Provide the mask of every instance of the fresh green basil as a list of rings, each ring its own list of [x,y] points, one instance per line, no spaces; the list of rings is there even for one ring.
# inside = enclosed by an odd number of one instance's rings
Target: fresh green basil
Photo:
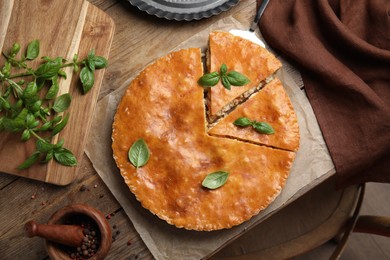
[[[54,149],[54,159],[59,163],[65,166],[76,166],[77,164],[77,160],[73,154],[72,152],[65,148]]]
[[[94,60],[95,65],[95,69],[100,69],[104,68],[108,66],[108,60],[103,57],[99,56],[95,56],[93,60]]]
[[[51,79],[52,83],[52,84],[49,89],[47,93],[46,94],[45,99],[50,100],[55,98],[56,97],[59,90],[59,88],[58,77],[54,77]]]
[[[36,59],[39,55],[40,44],[38,40],[34,40],[28,44],[27,48],[26,59],[28,60],[32,60]],[[19,48],[20,50],[20,45]]]
[[[17,132],[22,131],[25,129],[26,125],[26,120],[28,112],[29,111],[25,108],[21,110],[21,112],[14,118],[4,118],[3,121],[3,126],[6,131],[13,132]]]
[[[54,145],[44,140],[39,139],[38,141],[37,139],[36,146],[36,150],[42,153],[46,153],[53,149]]]
[[[254,122],[253,124],[253,128],[258,132],[264,134],[269,134],[267,135],[273,134],[275,133],[274,128],[273,130],[272,126],[265,122]]]
[[[87,65],[92,72],[95,70],[95,64],[94,57],[95,59],[95,54],[94,50],[92,50],[88,53],[87,60]]]
[[[224,185],[228,179],[229,173],[224,171],[219,171],[208,174],[202,182],[202,186],[209,189],[216,189]]]
[[[80,81],[81,79],[83,89],[83,93],[85,94],[91,89],[94,84],[94,76],[93,71],[91,71],[89,67],[83,67],[80,72]]]
[[[48,80],[55,76],[57,76],[59,71],[62,67],[63,63],[62,64],[63,59],[60,57],[58,57],[53,60],[51,60],[45,63],[41,64],[35,72],[35,77],[43,79]]]
[[[52,132],[52,136],[54,136],[59,133],[59,132],[63,130],[67,123],[69,118],[69,112],[62,120],[61,122],[54,126]]]
[[[220,80],[220,76],[218,72],[214,72],[203,75],[198,81],[198,84],[202,86],[209,87],[215,86],[219,81]]]
[[[46,131],[50,129],[52,125],[52,122],[50,121],[48,121],[44,123],[39,129],[39,131]]]
[[[31,135],[30,131],[29,129],[25,129],[22,134],[21,136],[21,140],[24,142],[30,139]]]
[[[25,51],[18,58],[17,56],[20,52],[21,48],[20,44],[14,43],[9,51],[2,53],[6,60],[0,68],[0,81],[2,85],[0,88],[0,131],[17,132],[21,133],[21,140],[26,141],[33,137],[37,140],[36,147],[36,151],[18,168],[22,169],[27,168],[37,161],[41,157],[46,159],[42,162],[47,162],[53,158],[60,163],[71,166],[75,165],[76,160],[71,152],[63,147],[63,140],[56,144],[51,144],[52,137],[60,132],[66,125],[69,118],[69,113],[63,117],[56,113],[61,113],[70,107],[71,100],[71,96],[67,93],[58,97],[59,87],[59,78],[67,78],[64,67],[73,67],[75,72],[83,68],[80,78],[82,82],[83,92],[89,91],[94,83],[94,70],[103,68],[107,66],[107,61],[104,57],[96,56],[94,50],[91,50],[86,58],[79,60],[78,55],[74,54],[72,62],[68,62],[61,57],[55,57],[43,56],[40,63],[35,69],[27,65],[28,62],[37,58],[40,54],[40,43],[37,39],[29,43]],[[46,137],[44,138],[40,136],[41,133]],[[16,81],[15,78],[22,78]],[[47,88],[47,93],[43,93]]]
[[[131,163],[137,168],[144,166],[148,161],[150,157],[150,153],[147,145],[143,138],[139,139],[135,142],[133,144],[129,150],[128,155],[128,157]]]
[[[237,126],[244,127],[250,126],[252,125],[252,121],[249,119],[245,117],[241,117],[237,119],[232,123]]]
[[[243,86],[249,83],[250,81],[246,76],[236,71],[230,71],[227,75],[227,77],[232,86]]]
[[[69,93],[66,93],[62,95],[58,97],[57,97],[54,103],[52,108],[55,112],[59,113],[64,111],[69,108],[69,107],[71,103],[71,97]]]
[[[19,52],[21,48],[20,44],[18,43],[14,43],[11,50],[10,55],[12,58],[16,56]]]
[[[226,75],[222,75],[221,78],[222,85],[228,90],[231,90],[231,84],[228,79]]]
[[[30,84],[29,82],[23,92],[23,98],[26,99],[32,98],[33,96],[37,94],[38,90],[38,87],[36,83],[34,82],[30,82]]]
[[[231,86],[242,86],[248,84],[250,81],[246,76],[238,72],[233,70],[229,72],[226,64],[222,64],[220,68],[219,72],[212,72],[204,75],[198,80],[198,84],[205,87],[210,87],[214,86],[221,80],[222,85],[228,90],[231,90]]]
[[[258,132],[262,134],[266,134],[271,135],[269,134],[274,134],[275,132],[272,126],[269,124],[265,122],[258,122],[255,120],[253,120],[253,121],[248,118],[244,117],[240,117],[233,122],[233,124],[240,127],[244,127],[251,126]]]
[[[58,76],[63,77],[65,79],[67,79],[67,75],[65,71],[63,70],[59,70],[58,72]]]
[[[20,171],[21,170],[28,168],[38,161],[38,160],[40,156],[40,152],[39,151],[35,151],[32,155],[25,160],[22,164],[17,167]]]
[[[220,74],[221,76],[225,76],[227,72],[228,68],[227,70],[227,65],[226,64],[222,64],[220,68]]]
[[[48,151],[46,155],[44,160],[41,162],[46,163],[47,163],[51,160],[52,160],[54,155],[54,151],[53,150],[49,150],[51,151]]]

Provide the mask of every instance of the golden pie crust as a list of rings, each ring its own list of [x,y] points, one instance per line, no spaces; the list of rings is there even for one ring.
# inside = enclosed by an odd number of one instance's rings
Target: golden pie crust
[[[230,91],[224,88],[220,81],[216,86],[211,88],[209,92],[209,103],[210,116],[216,115],[224,106],[247,91],[258,86],[263,81],[273,74],[281,67],[281,63],[274,55],[264,48],[259,45],[238,36],[235,36],[227,32],[216,31],[211,33],[209,39],[209,55],[208,59],[210,72],[219,71],[222,64],[226,64],[229,71],[234,70],[243,74],[248,77],[250,81],[247,85],[239,87],[232,86]]]
[[[279,79],[274,79],[257,93],[252,96],[242,104],[238,106],[228,115],[217,123],[214,127],[210,129],[209,133],[217,136],[230,137],[254,143],[293,151],[297,151],[299,147],[299,128],[297,118],[292,104]],[[261,122],[266,122],[272,126],[276,133],[270,135],[257,133],[252,127],[239,127],[234,125],[233,122],[240,117],[244,117]]]
[[[193,48],[178,51],[161,58],[143,70],[131,83],[118,106],[113,125],[112,144],[115,161],[125,182],[143,206],[162,219],[176,227],[202,231],[208,231],[229,228],[247,220],[269,205],[280,192],[287,178],[295,156],[294,152],[271,148],[238,141],[233,139],[209,136],[206,129],[205,109],[203,88],[198,85],[197,81],[203,74],[200,49]],[[150,159],[146,165],[137,169],[128,161],[128,150],[138,138],[144,138],[150,150]],[[215,190],[205,189],[201,184],[206,175],[219,170],[228,171],[230,175],[225,185]]]

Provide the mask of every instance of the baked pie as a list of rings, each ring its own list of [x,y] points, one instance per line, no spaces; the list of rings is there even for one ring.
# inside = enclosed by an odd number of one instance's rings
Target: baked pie
[[[261,145],[257,142],[250,143],[240,141],[241,138],[233,132],[228,135],[209,135],[209,124],[206,119],[206,109],[204,99],[204,89],[196,83],[203,74],[203,66],[201,58],[201,50],[197,48],[189,48],[170,53],[146,67],[130,84],[118,106],[113,125],[112,140],[113,156],[125,182],[142,206],[170,224],[180,228],[202,231],[208,231],[229,228],[242,223],[258,213],[269,205],[281,191],[290,172],[295,156],[295,148],[288,152],[285,147],[277,147],[278,143]],[[140,138],[144,139],[149,149],[150,159],[143,167],[135,168],[128,159],[129,148]],[[219,188],[211,190],[202,186],[202,182],[209,173],[223,171],[229,172],[229,176],[225,184]],[[287,102],[286,109],[292,109],[288,113],[295,114],[284,95],[282,102]],[[250,78],[254,87],[261,80]],[[272,110],[264,109],[264,113],[271,112],[273,116],[278,117]],[[237,107],[237,111],[246,106],[245,102]],[[232,65],[229,60],[219,61]],[[292,135],[300,134],[296,130]],[[213,51],[210,57],[213,61]],[[226,123],[220,121],[221,125]]]

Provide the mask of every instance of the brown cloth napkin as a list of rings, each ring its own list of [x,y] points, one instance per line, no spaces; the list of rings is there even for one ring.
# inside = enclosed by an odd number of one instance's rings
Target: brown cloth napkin
[[[340,188],[353,184],[371,181],[378,182],[390,182],[390,0],[271,0],[266,9],[259,23],[261,32],[269,45],[289,58],[301,71],[307,95],[315,113],[337,171],[337,183]]]

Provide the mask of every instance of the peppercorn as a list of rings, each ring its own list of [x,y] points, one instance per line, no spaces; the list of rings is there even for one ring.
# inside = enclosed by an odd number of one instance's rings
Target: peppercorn
[[[80,216],[75,220],[69,222],[65,224],[73,224],[79,225],[83,228],[83,232],[84,236],[82,240],[82,244],[78,247],[74,248],[68,247],[65,250],[68,254],[71,259],[82,260],[87,259],[95,255],[99,247],[100,241],[100,233],[96,224],[91,219],[87,218],[80,218]]]

